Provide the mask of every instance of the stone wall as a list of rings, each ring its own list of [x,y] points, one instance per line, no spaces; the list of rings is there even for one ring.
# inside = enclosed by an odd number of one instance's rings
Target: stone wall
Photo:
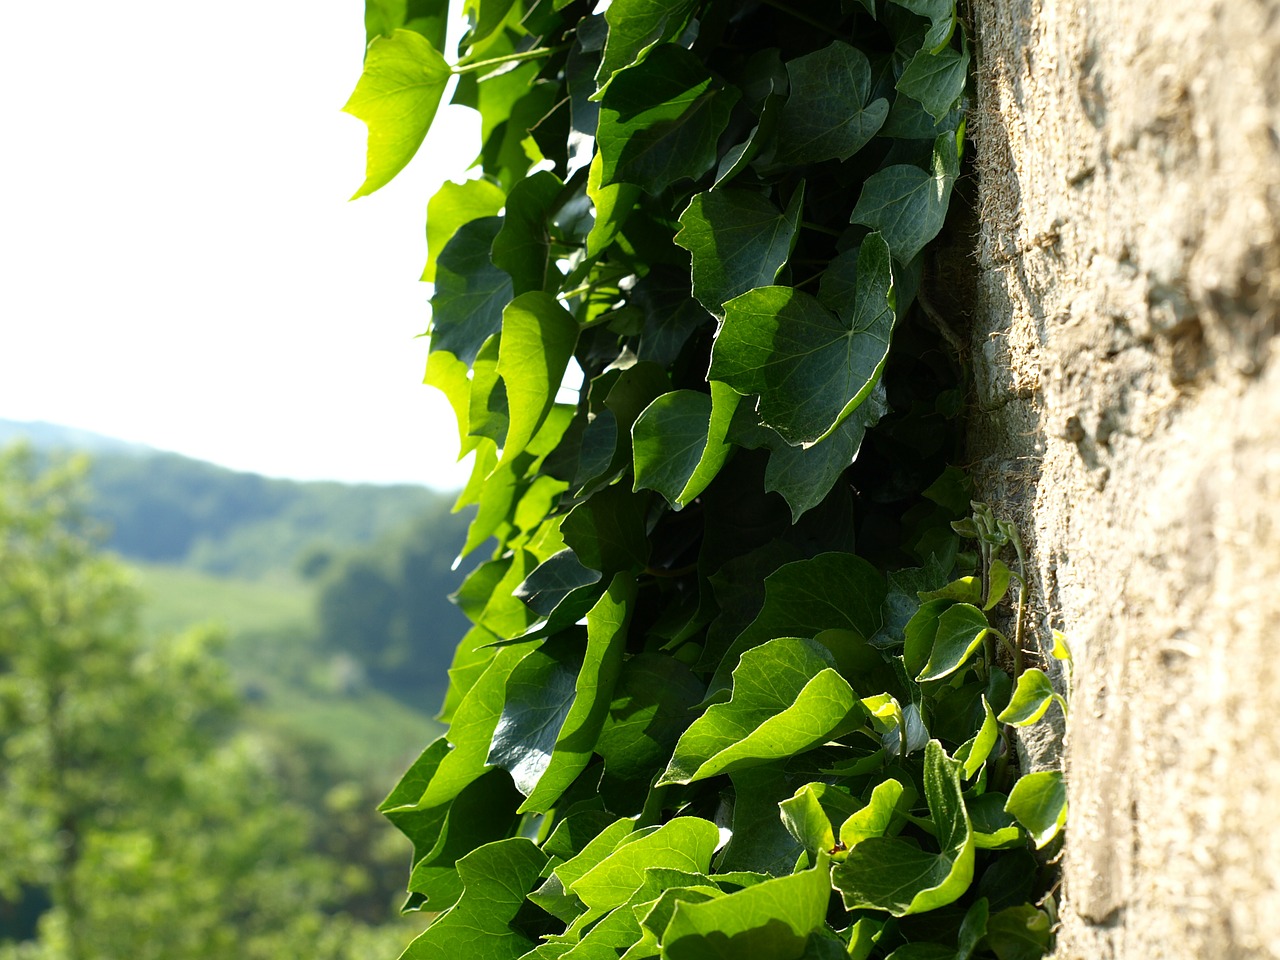
[[[1280,273],[1280,3],[1245,0],[973,0],[979,89],[970,128],[976,145],[978,240],[973,354],[978,415],[970,443],[979,495],[1021,523],[1036,561],[1034,597],[1042,639],[1052,625],[1065,631],[1077,657],[1074,702],[1066,744],[1071,810],[1063,865],[1061,959],[1280,957],[1280,364],[1272,363]]]

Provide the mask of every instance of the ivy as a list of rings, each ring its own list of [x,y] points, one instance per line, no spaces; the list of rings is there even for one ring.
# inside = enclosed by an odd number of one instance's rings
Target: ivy
[[[475,625],[457,648],[441,718],[449,723],[382,805],[415,847],[407,907],[439,915],[405,956],[467,958],[1024,958],[1049,950],[1054,916],[1045,869],[1031,852],[1057,842],[1066,816],[1065,782],[1054,770],[1018,777],[1011,732],[1069,704],[1042,669],[1024,666],[1026,589],[1018,531],[970,499],[961,471],[961,363],[913,301],[960,182],[970,42],[954,0],[614,0],[599,14],[588,0],[465,0],[468,28],[454,51],[443,50],[445,0],[369,0],[366,69],[347,108],[370,126],[366,195],[410,161],[454,76],[454,101],[479,111],[482,140],[475,180],[446,184],[428,204],[426,280],[434,284],[427,379],[449,397],[474,472],[457,505],[474,511],[462,556],[475,566],[454,599]],[[1064,640],[1055,636],[1053,655],[1070,667]]]

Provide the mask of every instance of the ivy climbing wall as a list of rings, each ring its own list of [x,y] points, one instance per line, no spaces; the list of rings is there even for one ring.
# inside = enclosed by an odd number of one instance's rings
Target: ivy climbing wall
[[[1075,701],[1065,749],[1071,806],[1065,859],[1059,958],[1239,958],[1280,956],[1280,671],[1275,627],[1280,611],[1280,371],[1272,360],[1280,269],[1280,8],[1259,0],[975,0],[978,102],[969,124],[976,143],[979,286],[971,344],[979,409],[970,444],[977,490],[1004,514],[1019,516],[1036,555],[1041,636],[1054,626],[1067,632],[1076,657]]]

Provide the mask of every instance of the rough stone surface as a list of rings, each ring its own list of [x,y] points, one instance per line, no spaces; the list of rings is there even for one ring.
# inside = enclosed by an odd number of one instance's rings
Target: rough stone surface
[[[1071,807],[1061,900],[1060,958],[1280,958],[1280,543],[1280,365],[1273,362],[1280,266],[1280,3],[1250,0],[973,0],[979,92],[970,128],[977,148],[978,288],[972,338],[977,419],[971,439],[972,468],[982,496],[1022,526],[1036,561],[1034,600],[1040,642],[1053,626],[1066,631],[1076,656],[1075,691],[1066,747]]]

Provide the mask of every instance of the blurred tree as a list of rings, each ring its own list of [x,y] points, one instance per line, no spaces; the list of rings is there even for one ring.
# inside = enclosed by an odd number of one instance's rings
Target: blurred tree
[[[161,960],[239,958],[353,958],[401,942],[405,931],[379,930],[341,910],[376,888],[358,859],[343,864],[332,855],[349,852],[339,843],[325,856],[316,811],[331,805],[350,818],[351,796],[328,796],[290,766],[299,763],[267,738],[237,726],[237,697],[216,652],[218,634],[197,630],[145,648],[137,638],[138,601],[117,567],[95,554],[86,535],[78,494],[83,467],[73,463],[38,472],[29,452],[0,452],[0,958],[55,960]],[[307,804],[290,798],[289,783],[311,792]],[[31,933],[31,913],[40,911],[37,940],[16,940]]]

